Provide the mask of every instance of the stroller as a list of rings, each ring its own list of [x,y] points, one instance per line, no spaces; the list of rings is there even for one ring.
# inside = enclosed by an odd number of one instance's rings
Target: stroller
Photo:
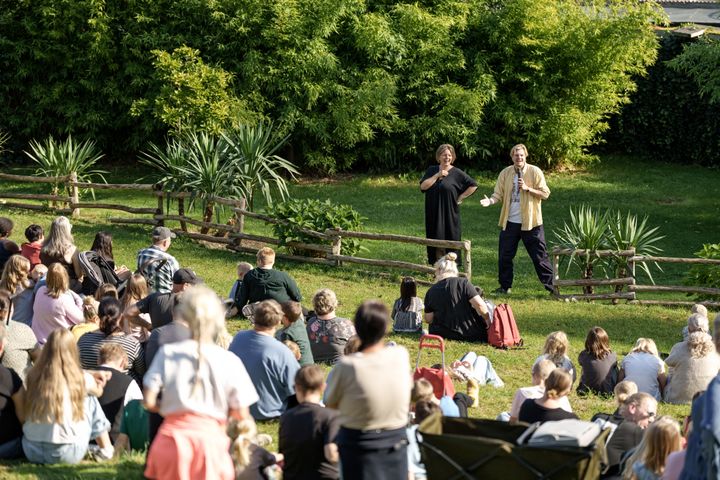
[[[82,286],[82,294],[89,296],[94,295],[99,286],[106,283],[112,284],[117,288],[119,297],[122,296],[128,280],[121,280],[113,269],[103,257],[93,250],[82,252],[78,255],[79,263],[84,275]]]
[[[535,479],[598,479],[606,461],[605,443],[610,431],[605,430],[587,447],[558,446],[518,445],[518,439],[532,426],[488,420],[451,418],[434,415],[425,419],[418,429],[423,438],[419,444],[429,479],[458,480],[467,480],[493,478],[510,478],[514,480]]]

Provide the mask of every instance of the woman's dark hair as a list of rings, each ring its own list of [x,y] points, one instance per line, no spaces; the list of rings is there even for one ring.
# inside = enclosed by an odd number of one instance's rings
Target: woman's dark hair
[[[99,329],[107,336],[122,330],[122,324],[121,320],[122,308],[119,300],[111,297],[105,297],[100,302],[98,310],[98,315],[100,319],[99,325]]]
[[[95,252],[106,260],[114,261],[112,246],[112,236],[109,232],[102,231],[97,232],[91,248],[91,250]]]
[[[354,322],[356,332],[361,341],[360,350],[361,351],[383,340],[386,334],[389,319],[387,307],[381,302],[377,300],[370,300],[362,303],[355,313]]]
[[[594,358],[600,360],[605,358],[611,351],[609,342],[609,338],[606,332],[603,328],[597,326],[590,329],[588,332],[585,343],[585,350]]]
[[[4,217],[0,217],[0,237],[7,237],[12,232],[14,225],[13,221],[11,219]]]
[[[417,285],[415,279],[409,276],[403,278],[401,284],[400,288],[401,302],[400,310],[407,311],[410,307],[412,298],[417,296]]]
[[[11,302],[11,294],[6,290],[0,288],[0,319],[2,323],[6,323],[9,318],[12,303]]]

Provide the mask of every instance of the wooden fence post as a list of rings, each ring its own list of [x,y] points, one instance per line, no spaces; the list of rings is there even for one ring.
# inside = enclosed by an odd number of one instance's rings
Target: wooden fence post
[[[79,190],[76,184],[78,180],[77,173],[72,171],[69,176],[69,180],[71,185],[71,199],[72,217],[77,219],[80,215],[80,209],[75,207],[79,202]]]
[[[332,245],[332,254],[337,256],[341,255],[341,244],[342,238],[339,234],[339,232],[336,232],[336,236],[333,238]],[[342,262],[338,260],[335,260],[335,266],[342,266]]]
[[[471,247],[471,241],[467,240],[463,242],[464,258],[464,270],[468,279],[471,279],[472,271]]]
[[[164,215],[164,203],[163,186],[159,183],[154,185],[154,189],[159,193],[157,196],[157,204],[156,215],[160,215],[161,217],[156,219],[156,226],[164,226],[164,221],[162,217]]]
[[[238,222],[237,223],[237,229],[238,233],[244,233],[244,227],[245,217],[242,212],[235,211],[235,215],[237,215]],[[245,196],[239,199],[240,204],[239,208],[244,211],[246,208],[246,204],[247,202]]]
[[[559,271],[559,266],[560,260],[559,254],[553,253],[553,285],[554,295],[560,295],[559,287],[556,282],[560,280]]]

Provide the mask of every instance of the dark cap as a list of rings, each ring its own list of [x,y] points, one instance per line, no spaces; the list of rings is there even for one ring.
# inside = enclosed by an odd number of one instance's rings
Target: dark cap
[[[154,240],[159,241],[164,240],[168,238],[176,238],[176,234],[172,232],[169,228],[160,226],[153,228],[152,236]]]
[[[174,273],[172,280],[174,284],[188,284],[195,285],[199,283],[202,283],[202,279],[197,276],[191,269],[185,268],[181,268]]]

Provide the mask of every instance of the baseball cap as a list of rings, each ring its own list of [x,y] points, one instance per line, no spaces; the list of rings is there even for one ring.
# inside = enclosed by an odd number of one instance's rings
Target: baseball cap
[[[163,240],[169,238],[176,238],[176,234],[172,232],[169,228],[160,226],[153,228],[152,236],[154,240]]]
[[[174,273],[172,280],[174,284],[184,284],[186,283],[194,285],[202,283],[202,279],[197,276],[191,269],[185,268],[181,268]]]

